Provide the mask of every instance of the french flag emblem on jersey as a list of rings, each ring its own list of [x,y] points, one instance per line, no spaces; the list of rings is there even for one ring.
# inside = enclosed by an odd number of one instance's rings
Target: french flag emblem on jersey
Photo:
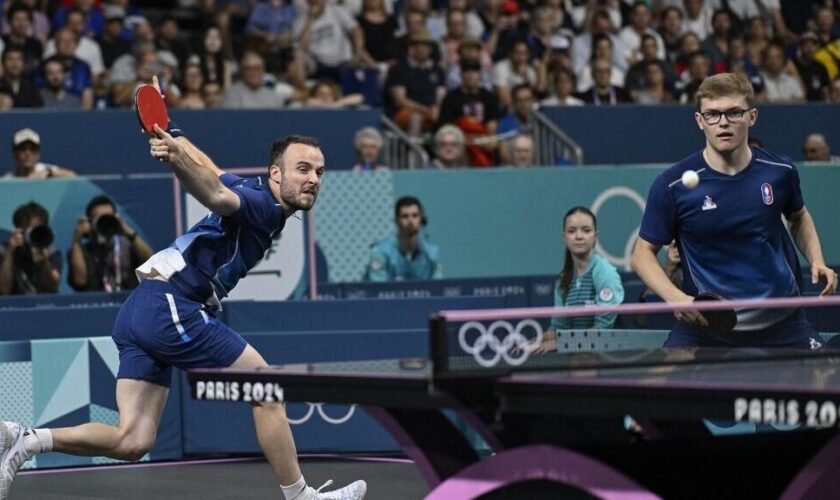
[[[767,205],[772,205],[774,200],[774,196],[772,187],[769,183],[765,183],[761,185],[761,191],[763,202]]]

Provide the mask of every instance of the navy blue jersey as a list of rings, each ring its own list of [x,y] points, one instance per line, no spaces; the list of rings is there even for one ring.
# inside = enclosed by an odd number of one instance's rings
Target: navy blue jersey
[[[746,168],[734,176],[719,173],[709,167],[700,151],[679,162],[658,176],[651,187],[639,234],[647,242],[664,246],[676,238],[684,267],[683,291],[691,296],[705,291],[717,293],[729,299],[737,299],[799,296],[801,272],[795,247],[781,216],[789,217],[804,207],[798,172],[790,160],[759,148],[752,148],[752,159]],[[738,329],[750,330],[761,328],[779,321],[793,311],[740,311]],[[685,170],[696,170],[701,181],[695,189],[687,189],[680,181]]]
[[[240,208],[234,215],[224,217],[212,212],[179,237],[168,248],[157,253],[137,269],[138,279],[143,279],[160,275],[167,279],[194,300],[218,305],[218,301],[228,295],[242,277],[261,260],[273,239],[284,228],[286,214],[262,178],[245,179],[228,173],[219,177],[221,182],[240,197]]]

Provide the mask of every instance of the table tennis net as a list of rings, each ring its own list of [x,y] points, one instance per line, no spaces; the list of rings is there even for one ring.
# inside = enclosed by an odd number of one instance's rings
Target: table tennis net
[[[670,350],[686,346],[702,348],[704,358],[717,357],[729,359],[760,356],[807,356],[813,353],[840,348],[840,296],[738,301],[706,302],[692,304],[638,303],[604,307],[599,306],[525,308],[509,309],[441,311],[430,320],[431,355],[436,373],[496,370],[534,370],[570,367],[652,363],[692,357],[674,355]],[[719,313],[734,310],[737,318],[734,329],[718,331],[706,326],[678,321],[677,316],[698,313],[707,321]]]

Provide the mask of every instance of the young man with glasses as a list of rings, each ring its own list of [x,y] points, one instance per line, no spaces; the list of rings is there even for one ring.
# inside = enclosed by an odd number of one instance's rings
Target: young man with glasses
[[[798,172],[789,158],[748,146],[748,132],[758,118],[753,88],[746,78],[737,74],[725,73],[706,78],[697,91],[695,121],[707,140],[705,147],[660,174],[652,184],[632,260],[633,268],[649,288],[669,303],[692,302],[699,293],[712,292],[729,299],[755,299],[777,297],[796,297],[801,295],[801,275],[796,249],[800,250],[811,264],[811,283],[826,280],[820,295],[834,294],[837,281],[836,273],[825,265],[815,224],[803,201]],[[745,346],[819,348],[822,342],[800,308],[786,310],[739,310],[735,330],[727,334],[717,334],[706,328],[707,320],[698,311],[682,311],[675,314],[678,319],[665,344],[669,347],[694,346]],[[686,270],[681,290],[668,279],[657,259],[658,251],[675,239]],[[700,182],[693,190],[681,182],[682,174],[689,170],[697,172]],[[785,216],[790,228],[790,236],[781,217]]]

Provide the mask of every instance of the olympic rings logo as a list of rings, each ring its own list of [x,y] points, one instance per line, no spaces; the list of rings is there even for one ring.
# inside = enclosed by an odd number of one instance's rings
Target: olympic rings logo
[[[466,322],[459,328],[458,337],[460,347],[466,352],[472,355],[478,364],[484,367],[492,367],[498,364],[501,359],[513,366],[518,366],[524,363],[532,352],[536,350],[542,344],[543,332],[541,325],[533,319],[526,319],[521,321],[514,327],[510,322],[502,320],[493,322],[487,327],[477,321]],[[468,335],[476,331],[478,335],[472,342],[468,341]],[[530,327],[534,332],[533,338],[529,339],[525,334]],[[489,350],[493,355],[488,357],[483,354]],[[497,333],[503,333],[502,337],[498,337]]]
[[[357,404],[350,405],[345,415],[340,417],[333,417],[327,414],[324,408],[324,403],[315,403],[305,402],[308,408],[305,414],[299,418],[293,418],[287,414],[287,419],[291,424],[298,425],[308,422],[313,416],[317,412],[322,420],[330,424],[339,425],[347,422],[351,419],[355,412]]]
[[[637,192],[631,188],[624,186],[615,186],[605,190],[596,197],[590,209],[597,218],[599,211],[607,201],[615,197],[620,198],[627,198],[637,206],[643,214],[646,204],[645,199]],[[640,227],[636,226],[629,236],[628,240],[626,241],[623,256],[616,256],[606,251],[600,243],[600,241],[596,241],[596,246],[595,251],[604,257],[612,264],[627,271],[631,270],[631,257],[633,248],[638,237]]]

